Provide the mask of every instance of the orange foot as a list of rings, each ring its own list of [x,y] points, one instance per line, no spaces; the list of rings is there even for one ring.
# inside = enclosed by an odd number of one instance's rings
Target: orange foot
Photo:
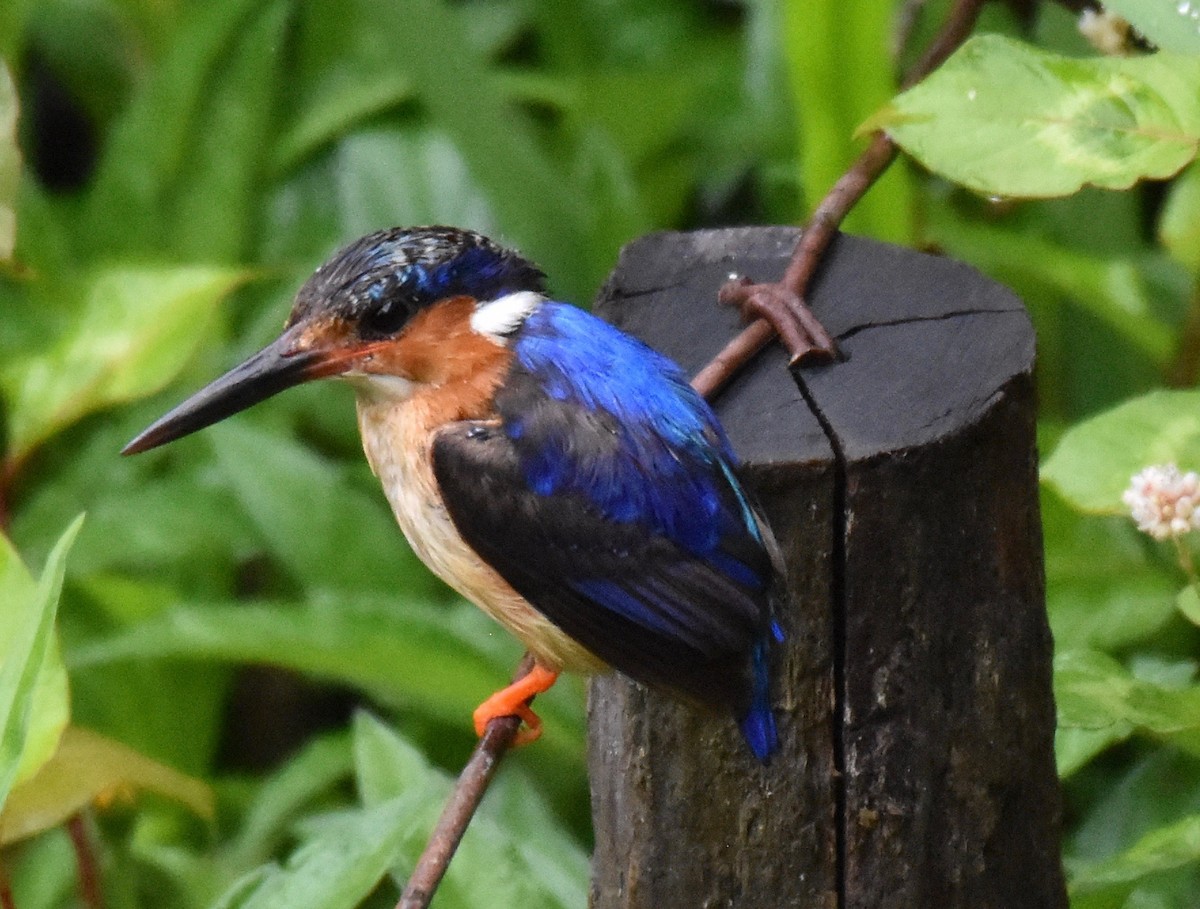
[[[530,708],[526,702],[535,696],[548,690],[557,680],[558,674],[535,663],[530,672],[488,698],[472,713],[476,734],[482,737],[490,720],[500,717],[517,716],[523,721],[524,727],[519,730],[514,742],[514,746],[526,745],[538,739],[542,731],[542,721]]]

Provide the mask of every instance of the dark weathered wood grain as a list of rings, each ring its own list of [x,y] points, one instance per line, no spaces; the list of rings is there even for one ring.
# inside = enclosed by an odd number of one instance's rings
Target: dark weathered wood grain
[[[766,769],[750,758],[730,718],[705,715],[614,676],[592,682],[590,760],[596,833],[592,903],[596,909],[721,906],[924,907],[1052,907],[1066,905],[1058,856],[1059,800],[1052,753],[1054,713],[1050,682],[1050,640],[1045,619],[1033,428],[1033,334],[1022,305],[1010,292],[959,263],[845,236],[835,241],[809,300],[847,355],[845,362],[789,374],[782,351],[770,351],[720,397],[718,409],[787,555],[791,596],[777,702],[784,750]],[[601,314],[696,370],[738,329],[737,315],[714,306],[715,292],[731,271],[771,280],[783,271],[798,234],[789,228],[766,228],[651,235],[628,246],[598,305]]]

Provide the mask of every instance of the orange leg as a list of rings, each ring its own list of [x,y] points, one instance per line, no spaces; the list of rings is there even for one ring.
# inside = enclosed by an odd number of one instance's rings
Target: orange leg
[[[557,680],[558,674],[535,662],[530,672],[488,698],[472,714],[477,735],[482,736],[489,722],[494,718],[508,716],[518,716],[526,726],[519,731],[513,744],[518,746],[528,744],[540,737],[543,723],[525,702],[536,695],[547,691]]]

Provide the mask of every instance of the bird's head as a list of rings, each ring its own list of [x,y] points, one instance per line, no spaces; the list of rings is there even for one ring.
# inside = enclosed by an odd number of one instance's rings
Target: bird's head
[[[314,273],[299,291],[283,332],[276,340],[193,395],[138,435],[122,450],[126,455],[145,451],[202,429],[290,387],[319,377],[346,376],[400,393],[410,383],[442,381],[447,370],[468,369],[480,351],[502,350],[503,340],[542,297],[544,276],[534,264],[477,233],[449,227],[393,228],[370,234],[344,247]]]

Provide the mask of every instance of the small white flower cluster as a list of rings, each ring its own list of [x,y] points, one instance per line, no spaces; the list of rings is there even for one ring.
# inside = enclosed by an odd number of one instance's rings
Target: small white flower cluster
[[[1200,478],[1194,470],[1183,474],[1174,463],[1147,467],[1132,477],[1130,487],[1123,493],[1123,500],[1130,509],[1139,529],[1158,540],[1182,536],[1191,530],[1200,528]]]

